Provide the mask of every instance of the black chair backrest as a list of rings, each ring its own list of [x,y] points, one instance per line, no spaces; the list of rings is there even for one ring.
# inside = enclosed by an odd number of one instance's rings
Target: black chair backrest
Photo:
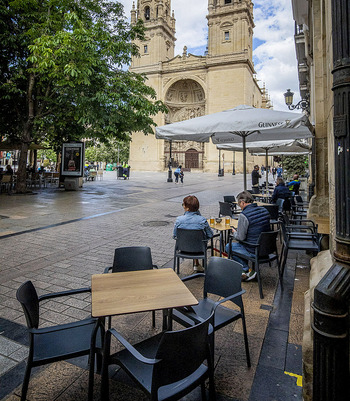
[[[176,232],[176,248],[184,252],[197,253],[206,252],[207,243],[205,234],[203,230],[194,230],[184,229],[178,228]]]
[[[179,331],[165,332],[160,341],[158,349],[154,358],[162,360],[157,363],[153,370],[152,392],[156,394],[159,387],[185,379],[187,377],[197,370],[206,359],[210,358],[208,352],[208,333],[209,325],[213,318],[213,313],[209,318],[197,325]]]
[[[281,224],[282,235],[283,237],[284,245],[288,245],[288,239],[286,225],[289,225],[289,219],[287,215],[284,215]]]
[[[268,211],[270,214],[270,218],[273,220],[278,220],[279,216],[279,207],[276,203],[276,205],[270,204],[272,205],[266,205],[262,206],[265,207]]]
[[[112,272],[121,272],[143,270],[153,269],[152,263],[151,250],[149,247],[134,246],[136,247],[126,247],[116,248],[115,251]]]
[[[303,200],[301,196],[299,195],[295,195],[295,199],[297,203],[303,203]]]
[[[242,290],[241,286],[242,270],[243,266],[236,261],[219,257],[211,257],[206,270],[204,286],[204,297],[207,297],[208,293],[220,296],[224,298],[239,292]],[[242,297],[238,297],[231,301],[241,308],[242,306]]]
[[[21,303],[26,319],[28,328],[38,328],[39,324],[39,301],[37,293],[35,288],[31,281],[27,281],[21,285],[18,289],[16,293],[17,300]]]
[[[232,217],[233,215],[230,203],[226,202],[219,202],[220,212],[219,211],[219,216],[228,216]]]
[[[261,233],[258,241],[259,245],[258,255],[261,256],[265,256],[273,253],[277,251],[277,237],[279,232],[277,231],[272,231],[270,232],[265,232]]]
[[[224,197],[224,202],[231,203],[236,202],[236,200],[235,196],[231,195],[233,196],[224,196],[223,199]]]

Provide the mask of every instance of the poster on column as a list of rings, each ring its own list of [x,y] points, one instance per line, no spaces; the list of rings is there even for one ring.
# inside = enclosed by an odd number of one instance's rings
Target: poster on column
[[[62,176],[79,177],[83,177],[84,157],[84,142],[71,142],[69,143],[64,143],[62,147],[62,153],[61,174]]]

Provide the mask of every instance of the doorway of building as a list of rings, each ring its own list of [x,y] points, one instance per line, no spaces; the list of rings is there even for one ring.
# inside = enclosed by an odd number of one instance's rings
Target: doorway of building
[[[199,168],[199,153],[196,149],[190,148],[192,149],[188,149],[185,153],[185,167],[186,169]]]

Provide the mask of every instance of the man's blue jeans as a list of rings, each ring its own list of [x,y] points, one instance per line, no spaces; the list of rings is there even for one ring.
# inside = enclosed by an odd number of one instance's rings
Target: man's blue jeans
[[[250,256],[248,257],[253,257],[256,255],[255,254],[250,252],[241,244],[237,242],[232,242],[232,246],[231,247],[232,251],[238,252],[243,255]],[[232,259],[242,264],[243,266],[243,272],[247,272],[249,271],[249,267],[246,259],[241,259],[241,258],[233,254]],[[227,244],[225,248],[226,252],[227,254],[229,250],[229,244]]]

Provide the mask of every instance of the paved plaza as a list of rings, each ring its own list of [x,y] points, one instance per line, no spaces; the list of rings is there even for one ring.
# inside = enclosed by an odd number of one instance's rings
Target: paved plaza
[[[0,400],[19,400],[28,347],[23,311],[15,296],[17,288],[26,280],[31,280],[40,294],[90,286],[92,274],[101,273],[113,262],[114,248],[135,245],[150,246],[154,263],[161,267],[172,267],[174,247],[172,235],[174,220],[183,212],[182,199],[189,194],[198,196],[202,216],[218,216],[218,201],[222,201],[224,195],[237,195],[243,188],[243,175],[218,177],[215,173],[185,173],[184,184],[166,183],[167,173],[131,172],[130,180],[116,180],[116,172],[104,172],[104,180],[87,182],[80,191],[66,191],[53,186],[35,190],[33,195],[0,194]],[[282,291],[278,284],[277,265],[263,266],[262,276],[265,298],[260,300],[257,282],[241,283],[245,291],[244,300],[252,365],[249,370],[246,365],[241,321],[217,331],[215,355],[215,381],[219,401],[301,400],[301,350],[303,327],[303,292],[308,289],[309,255],[290,252]],[[28,400],[59,401],[87,399],[87,358],[80,358],[34,369],[29,383]],[[90,297],[85,295],[43,304],[41,312],[41,327],[68,322],[85,317],[91,312]],[[150,313],[123,316],[113,319],[113,326],[133,343],[161,329],[161,312],[157,312],[156,329],[152,329]],[[142,400],[146,398],[121,371],[116,370],[111,381],[111,400]],[[181,276],[192,273],[191,262],[183,262],[181,266]],[[189,287],[196,297],[201,297],[201,284],[190,284]],[[96,373],[94,399],[99,400],[100,377]],[[200,400],[200,391],[194,390],[185,400]]]

